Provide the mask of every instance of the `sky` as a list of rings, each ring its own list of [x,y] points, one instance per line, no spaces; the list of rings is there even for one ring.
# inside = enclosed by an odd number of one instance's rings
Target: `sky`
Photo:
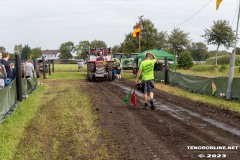
[[[204,38],[200,36],[204,34],[204,29],[210,29],[214,21],[221,20],[227,20],[234,30],[236,30],[237,20],[237,15],[236,11],[238,7],[239,0],[223,0],[218,10],[216,10],[216,0],[128,0],[20,0],[0,0],[0,46],[4,46],[8,52],[14,52],[14,45],[19,44],[28,45],[30,48],[41,47],[42,50],[49,49],[58,49],[63,42],[71,41],[76,45],[81,41],[86,40],[90,41],[97,40],[101,40],[105,42],[109,48],[118,45],[124,41],[125,35],[133,31],[133,26],[139,21],[138,17],[143,15],[143,19],[148,19],[152,21],[159,32],[162,31],[169,33],[176,27],[177,27],[189,34],[189,39],[193,42],[203,42]],[[208,46],[209,50],[215,50],[217,46]],[[222,50],[226,48],[221,47]]]

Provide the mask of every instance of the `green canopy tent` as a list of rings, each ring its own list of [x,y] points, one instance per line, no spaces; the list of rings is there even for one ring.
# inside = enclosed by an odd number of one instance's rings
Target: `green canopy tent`
[[[176,60],[175,55],[173,55],[162,50],[154,49],[150,50],[143,51],[142,53],[141,53],[137,55],[138,62],[138,66],[139,65],[141,61],[145,60],[145,56],[146,58],[145,53],[147,52],[151,52],[156,56],[158,60],[164,60],[164,59],[166,56],[168,60],[172,60],[174,65],[174,69],[176,72]]]

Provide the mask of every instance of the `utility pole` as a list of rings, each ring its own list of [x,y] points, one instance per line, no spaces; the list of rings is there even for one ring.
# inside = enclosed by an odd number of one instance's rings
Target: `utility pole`
[[[235,58],[236,50],[237,43],[238,31],[239,22],[240,14],[240,0],[239,1],[238,17],[237,22],[236,34],[235,41],[234,51],[235,52],[231,53],[230,58],[230,66],[229,73],[228,82],[228,86],[226,95],[226,99],[230,100],[232,97],[232,86],[234,75]]]
[[[139,19],[140,28],[139,37],[138,36],[139,40],[139,53],[141,53],[141,40],[140,42],[141,36],[142,22],[143,15],[142,15],[138,17]]]

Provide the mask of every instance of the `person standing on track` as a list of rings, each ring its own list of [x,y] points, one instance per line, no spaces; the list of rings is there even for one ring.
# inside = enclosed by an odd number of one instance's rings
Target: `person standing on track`
[[[146,55],[146,59],[145,60],[141,62],[135,81],[135,82],[137,85],[140,77],[141,76],[143,90],[144,96],[144,100],[145,104],[144,105],[143,110],[147,110],[148,108],[148,95],[149,93],[150,101],[150,105],[152,110],[154,110],[155,109],[153,100],[154,96],[154,66],[157,61],[157,59],[155,55],[150,52],[146,52],[145,55]],[[153,59],[150,58],[152,57]]]

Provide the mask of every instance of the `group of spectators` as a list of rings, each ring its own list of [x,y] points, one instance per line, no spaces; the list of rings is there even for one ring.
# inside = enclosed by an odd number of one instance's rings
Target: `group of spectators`
[[[15,72],[14,65],[13,65],[8,62],[9,58],[9,53],[7,52],[4,53],[0,52],[0,69],[1,67],[0,72],[0,89],[2,89],[10,84],[13,79],[15,78],[14,75],[15,77]]]
[[[15,67],[14,63],[9,63],[9,53],[7,52],[0,52],[0,90],[9,85],[15,78]],[[34,67],[32,63],[32,60],[28,60],[22,67],[22,71],[23,77],[30,78],[28,77],[33,77],[34,71]]]

